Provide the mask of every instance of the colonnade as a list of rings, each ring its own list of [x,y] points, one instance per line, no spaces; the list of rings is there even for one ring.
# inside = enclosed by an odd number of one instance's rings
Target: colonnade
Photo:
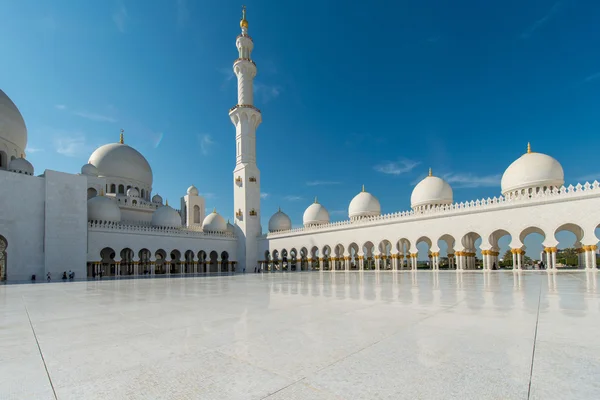
[[[164,266],[165,270],[164,275],[181,275],[192,274],[211,273],[210,266],[213,265],[210,261],[187,261],[183,260],[179,261],[167,260],[157,262],[157,260],[143,261],[135,260],[131,262],[120,261],[108,262],[110,263],[100,261],[88,262],[88,276],[94,276],[99,275],[101,271],[104,276],[123,276],[156,275],[164,273],[157,273],[157,267]],[[214,273],[230,273],[235,272],[237,262],[218,259],[216,263],[217,269]],[[171,272],[173,264],[180,267],[178,272]],[[114,273],[111,267],[114,265]]]

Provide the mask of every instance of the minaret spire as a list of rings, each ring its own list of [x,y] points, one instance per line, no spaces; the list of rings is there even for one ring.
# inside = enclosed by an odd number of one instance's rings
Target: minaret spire
[[[256,153],[256,131],[262,120],[261,111],[254,106],[253,89],[253,82],[257,72],[257,67],[251,57],[254,46],[253,40],[248,34],[248,22],[246,18],[246,8],[244,5],[240,22],[241,34],[236,37],[236,47],[238,51],[238,58],[234,61],[233,70],[237,78],[238,84],[237,103],[229,112],[230,118],[236,129],[236,165],[234,171],[233,178],[235,229],[238,240],[238,254],[240,271],[246,268],[252,269],[257,266],[258,254],[258,238],[262,233],[260,221],[260,172],[257,166]],[[236,184],[240,179],[247,184]]]

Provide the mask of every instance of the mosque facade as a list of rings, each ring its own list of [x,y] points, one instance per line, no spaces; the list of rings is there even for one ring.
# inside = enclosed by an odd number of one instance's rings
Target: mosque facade
[[[0,279],[14,282],[29,280],[34,275],[44,280],[49,273],[56,280],[66,271],[73,271],[76,277],[155,275],[184,275],[252,270],[257,267],[265,271],[328,271],[417,269],[418,245],[425,242],[431,269],[439,269],[442,242],[451,268],[461,271],[476,268],[476,257],[480,257],[484,270],[489,270],[500,261],[499,239],[509,234],[514,271],[524,268],[525,237],[532,233],[542,234],[544,250],[539,256],[553,272],[557,267],[557,232],[570,231],[575,235],[580,267],[595,271],[598,240],[595,231],[600,225],[600,184],[596,182],[565,186],[563,167],[551,156],[534,152],[530,148],[507,168],[501,180],[501,192],[496,197],[461,203],[454,203],[452,187],[445,180],[430,173],[412,191],[410,211],[382,214],[379,200],[364,188],[350,201],[347,220],[332,223],[327,209],[316,200],[304,211],[302,228],[292,229],[292,221],[281,209],[271,216],[265,234],[261,228],[260,177],[256,155],[256,131],[262,120],[261,111],[253,105],[253,81],[258,69],[251,57],[253,47],[244,10],[236,43],[238,54],[233,66],[238,82],[238,101],[228,112],[236,133],[236,161],[233,173],[234,223],[229,223],[215,210],[205,215],[205,200],[192,184],[175,209],[154,191],[152,169],[143,155],[125,143],[122,131],[119,142],[101,146],[93,152],[78,175],[49,170],[36,177],[33,165],[26,159],[27,131],[25,122],[15,103],[0,89]]]

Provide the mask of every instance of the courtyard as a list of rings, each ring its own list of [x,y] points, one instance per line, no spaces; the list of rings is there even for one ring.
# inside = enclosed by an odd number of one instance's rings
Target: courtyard
[[[520,272],[384,271],[378,272],[314,272],[257,274],[188,278],[132,279],[0,286],[0,399],[312,399],[588,399],[600,397],[600,340],[600,299],[597,273],[580,271],[549,273],[542,271]]]

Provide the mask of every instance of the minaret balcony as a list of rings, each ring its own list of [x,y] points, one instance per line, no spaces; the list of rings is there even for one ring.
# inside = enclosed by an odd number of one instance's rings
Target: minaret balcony
[[[252,59],[248,58],[237,58],[234,62],[234,64],[240,61],[247,61],[251,63],[255,66],[256,66],[256,64]]]
[[[254,110],[260,113],[260,109],[252,105],[238,104],[237,104],[229,110],[230,113],[234,111],[239,108],[249,108]]]

